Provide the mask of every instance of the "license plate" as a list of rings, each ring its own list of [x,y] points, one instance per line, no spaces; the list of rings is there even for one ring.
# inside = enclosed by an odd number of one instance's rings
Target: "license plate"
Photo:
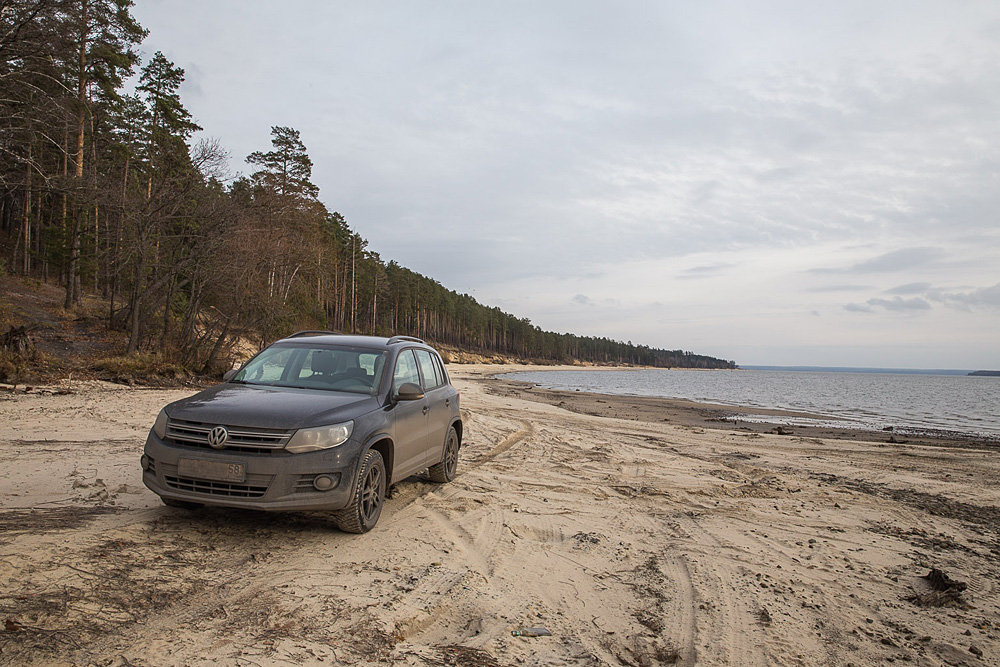
[[[178,464],[178,476],[226,482],[245,482],[245,463],[234,463],[189,459],[179,459]]]

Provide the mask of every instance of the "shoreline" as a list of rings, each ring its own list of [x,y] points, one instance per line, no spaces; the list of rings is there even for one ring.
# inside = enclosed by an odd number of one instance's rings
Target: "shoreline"
[[[707,403],[678,398],[605,394],[593,392],[544,388],[530,382],[497,377],[515,371],[503,370],[482,379],[491,393],[553,405],[579,414],[636,421],[663,423],[690,428],[706,428],[760,434],[769,434],[851,441],[967,448],[1000,451],[1000,440],[945,430],[934,431],[903,427],[881,430],[850,426],[839,427],[831,423],[804,424],[796,420],[827,420],[835,423],[838,418],[796,411]]]

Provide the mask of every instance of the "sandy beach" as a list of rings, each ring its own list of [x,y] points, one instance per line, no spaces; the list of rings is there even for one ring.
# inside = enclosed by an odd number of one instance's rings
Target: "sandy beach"
[[[456,481],[439,487],[419,475],[396,485],[375,531],[362,535],[340,534],[323,514],[289,515],[210,509],[192,512],[166,507],[141,484],[137,457],[158,409],[195,389],[139,389],[98,382],[70,382],[41,391],[0,391],[0,663],[5,665],[154,666],[209,665],[660,665],[1000,665],[1000,464],[995,447],[952,441],[891,442],[888,435],[860,436],[719,422],[718,408],[666,401],[548,393],[492,378],[494,374],[526,367],[453,365],[448,369],[461,393],[466,432]],[[550,636],[511,636],[525,628],[544,628]]]

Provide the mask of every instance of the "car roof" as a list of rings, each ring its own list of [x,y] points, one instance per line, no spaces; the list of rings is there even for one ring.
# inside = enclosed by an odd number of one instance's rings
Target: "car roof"
[[[298,343],[303,343],[307,341],[311,344],[338,346],[346,346],[390,349],[396,345],[406,343],[426,348],[433,349],[422,340],[416,338],[404,336],[396,336],[389,338],[375,336],[338,334],[333,332],[303,331],[276,341],[275,344]]]

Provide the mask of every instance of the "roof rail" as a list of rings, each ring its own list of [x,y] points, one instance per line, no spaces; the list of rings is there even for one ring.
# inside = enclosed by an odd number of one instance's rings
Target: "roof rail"
[[[415,337],[407,336],[393,336],[388,340],[386,344],[390,345],[405,341],[414,342],[423,344],[427,343],[423,340]]]
[[[307,336],[320,335],[342,335],[340,332],[323,330],[306,330],[297,332],[285,337],[287,339]]]

